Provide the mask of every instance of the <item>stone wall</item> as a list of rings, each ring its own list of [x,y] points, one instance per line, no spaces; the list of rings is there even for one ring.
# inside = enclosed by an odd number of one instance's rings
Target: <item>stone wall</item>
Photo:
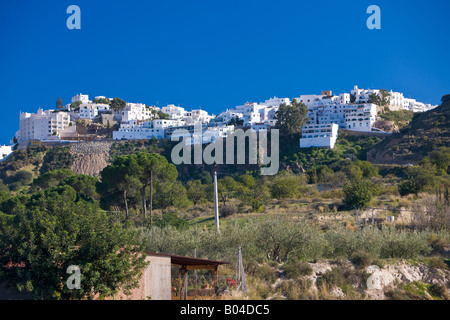
[[[83,142],[75,143],[71,144],[71,150],[72,154],[101,154],[106,153],[104,154],[109,154],[109,152],[113,143],[114,142],[108,141],[85,141]]]

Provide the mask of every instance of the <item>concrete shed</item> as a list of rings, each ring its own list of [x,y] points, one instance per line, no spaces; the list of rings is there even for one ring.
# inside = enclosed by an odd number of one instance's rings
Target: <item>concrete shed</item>
[[[207,297],[214,298],[218,288],[218,269],[219,265],[228,264],[227,262],[165,254],[148,252],[146,259],[149,263],[139,282],[139,287],[132,290],[132,294],[127,296],[122,292],[116,295],[115,299],[124,300],[173,300],[171,299],[179,300],[187,297],[193,300],[195,296],[200,295]],[[191,290],[185,294],[181,292],[189,270],[206,270],[211,270],[213,274],[212,287],[207,289],[203,289]],[[177,274],[171,274],[174,269],[178,271]]]

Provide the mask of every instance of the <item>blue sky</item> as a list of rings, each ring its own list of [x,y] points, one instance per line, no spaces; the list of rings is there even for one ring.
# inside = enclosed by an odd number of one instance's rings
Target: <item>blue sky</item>
[[[19,129],[19,111],[36,112],[37,108],[55,108],[56,99],[61,96],[65,104],[77,93],[121,98],[127,101],[163,106],[169,103],[178,104],[188,109],[201,107],[213,114],[247,101],[259,102],[274,96],[291,98],[304,94],[319,94],[321,90],[332,90],[337,93],[350,91],[356,84],[364,88],[384,88],[400,91],[423,102],[438,104],[442,95],[450,93],[450,22],[448,15],[450,4],[449,0],[409,1],[356,0],[288,1],[243,0],[121,1],[76,0],[40,1],[2,0],[0,4],[0,106],[3,116],[0,132],[0,143],[7,143]],[[70,30],[66,28],[67,7],[74,4],[81,8],[81,30]],[[374,4],[381,8],[381,30],[370,30],[366,27],[367,7]]]

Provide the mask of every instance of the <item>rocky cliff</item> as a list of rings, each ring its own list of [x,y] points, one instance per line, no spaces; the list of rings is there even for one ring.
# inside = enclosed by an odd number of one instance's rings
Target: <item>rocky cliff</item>
[[[109,156],[109,153],[111,148],[112,142],[100,141],[93,141],[89,142],[82,142],[71,145],[71,153],[73,157],[73,163],[70,169],[76,174],[84,174],[88,175],[97,176],[108,164],[107,160]]]

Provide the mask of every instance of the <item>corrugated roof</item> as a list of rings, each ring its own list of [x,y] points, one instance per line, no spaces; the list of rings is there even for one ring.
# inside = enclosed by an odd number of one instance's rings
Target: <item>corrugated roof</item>
[[[160,256],[169,257],[171,258],[171,262],[172,264],[181,265],[217,265],[229,264],[228,262],[220,261],[205,259],[190,257],[189,257],[174,255],[159,253],[149,252],[145,252],[149,255]]]

